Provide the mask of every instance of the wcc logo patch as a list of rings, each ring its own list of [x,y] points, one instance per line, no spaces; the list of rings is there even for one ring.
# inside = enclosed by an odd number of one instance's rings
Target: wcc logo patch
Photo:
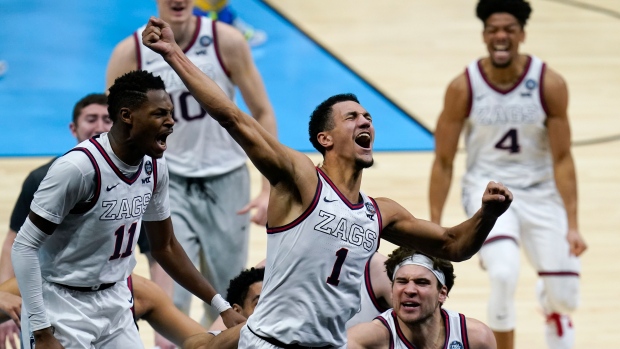
[[[451,342],[448,348],[451,349],[462,349],[464,348],[462,343],[458,341],[454,340],[456,341]]]
[[[532,79],[528,79],[525,84],[525,86],[528,90],[532,90],[536,88],[537,86],[537,82]]]
[[[211,45],[213,41],[212,37],[206,35],[199,38],[199,44],[204,47],[207,47]]]
[[[144,169],[147,175],[151,175],[153,170],[153,166],[151,161],[149,160],[148,159],[144,166]]]
[[[366,210],[366,214],[369,219],[374,221],[374,216],[376,213],[376,211],[373,204],[370,202],[366,202],[365,205]]]

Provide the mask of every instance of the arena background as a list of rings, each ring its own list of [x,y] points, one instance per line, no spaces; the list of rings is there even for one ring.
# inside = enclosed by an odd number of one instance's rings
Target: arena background
[[[428,219],[428,184],[432,154],[432,134],[447,84],[473,59],[486,55],[481,39],[481,23],[474,17],[475,0],[396,1],[340,0],[294,1],[290,0],[241,0],[230,1],[244,19],[269,33],[268,43],[252,50],[276,112],[281,141],[303,151],[311,150],[306,134],[308,114],[319,101],[337,92],[355,92],[374,117],[377,130],[376,165],[365,173],[363,190],[373,196],[389,196],[402,204],[418,217]],[[570,93],[570,113],[579,186],[580,229],[590,247],[583,258],[581,306],[573,318],[577,331],[577,348],[609,348],[620,339],[613,322],[619,310],[620,264],[612,257],[620,255],[620,205],[615,195],[620,191],[620,123],[618,119],[620,83],[620,3],[616,0],[531,0],[534,12],[526,28],[527,36],[522,52],[538,55],[567,79]],[[58,2],[4,0],[0,14],[0,59],[8,62],[8,70],[0,79],[0,109],[3,114],[4,130],[0,143],[0,225],[5,233],[11,210],[27,172],[74,145],[67,128],[73,103],[84,94],[103,90],[106,63],[114,45],[155,14],[155,1]],[[476,257],[456,265],[457,281],[446,307],[485,321],[488,283]],[[517,291],[518,322],[516,342],[518,348],[545,348],[541,314],[533,293],[536,276],[523,255],[520,282]],[[460,151],[455,164],[455,178],[444,217],[444,225],[453,225],[465,218],[460,203],[460,179],[464,166],[464,154]],[[253,226],[249,266],[265,257],[265,228]],[[152,346],[152,331],[146,322],[139,323],[146,349]],[[148,277],[146,261],[139,253],[136,272]],[[195,301],[191,316],[199,318],[201,309]],[[383,242],[380,251],[387,254],[394,246]],[[320,160],[316,153],[308,153],[317,164]],[[258,174],[252,171],[253,183],[258,184]]]

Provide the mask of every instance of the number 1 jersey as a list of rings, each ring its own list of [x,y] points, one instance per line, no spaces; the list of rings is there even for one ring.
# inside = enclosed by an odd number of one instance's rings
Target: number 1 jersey
[[[360,203],[351,204],[321,170],[317,169],[319,180],[314,200],[308,209],[293,222],[285,226],[268,228],[267,260],[261,297],[254,313],[248,320],[248,327],[257,334],[275,339],[286,344],[299,344],[305,346],[343,346],[346,342],[345,323],[358,311],[360,304],[360,289],[366,264],[378,247],[382,222],[380,213],[374,200],[360,192]]]

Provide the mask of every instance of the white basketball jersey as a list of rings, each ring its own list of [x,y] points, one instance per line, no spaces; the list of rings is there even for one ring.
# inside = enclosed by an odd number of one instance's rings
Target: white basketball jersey
[[[510,90],[500,90],[491,85],[481,68],[480,61],[474,61],[466,69],[471,91],[471,106],[469,115],[466,121],[465,138],[467,153],[467,172],[462,180],[465,185],[493,180],[515,188],[527,188],[553,179],[553,170],[546,121],[547,114],[542,93],[543,75],[545,71],[545,65],[538,57],[530,56],[520,79]]]
[[[242,149],[219,123],[209,116],[189,92],[180,78],[162,57],[142,44],[141,35],[146,26],[142,26],[134,34],[138,55],[139,69],[146,70],[162,78],[173,103],[175,124],[173,134],[169,136],[167,140],[168,148],[166,152],[166,158],[170,172],[187,177],[202,177],[213,176],[227,173],[245,164],[247,158]],[[220,54],[217,48],[218,43],[215,28],[215,22],[205,17],[197,17],[197,26],[192,40],[184,52],[189,59],[221,88],[230,99],[234,101],[235,87],[222,64]]]
[[[445,341],[443,349],[466,349],[470,348],[467,333],[466,320],[465,315],[441,308],[441,314],[446,331]],[[390,334],[390,349],[414,349],[415,347],[405,336],[402,331],[398,322],[396,315],[392,308],[375,318],[386,326]]]
[[[351,204],[321,170],[317,169],[319,180],[314,200],[305,212],[293,222],[285,226],[267,229],[268,234],[267,257],[264,280],[260,299],[254,313],[248,320],[248,327],[257,334],[275,339],[286,344],[298,344],[312,347],[329,345],[339,347],[346,343],[346,331],[345,324],[360,307],[360,285],[363,280],[364,266],[377,249],[382,222],[380,213],[374,200],[360,192],[361,203]]]
[[[379,315],[387,310],[380,305],[374,293],[370,273],[371,260],[369,260],[366,265],[364,275],[364,279],[360,286],[361,297],[360,300],[359,310],[346,324],[347,329],[360,323],[369,322],[371,321]]]
[[[99,135],[76,146],[69,152],[83,152],[94,168],[94,194],[88,201],[78,203],[62,221],[40,248],[39,255],[42,276],[47,281],[71,286],[88,287],[104,283],[124,282],[132,271],[136,263],[133,253],[140,231],[141,220],[158,185],[166,174],[159,161],[147,156],[143,158],[138,171],[131,177],[125,176],[112,161],[109,155],[98,141]]]

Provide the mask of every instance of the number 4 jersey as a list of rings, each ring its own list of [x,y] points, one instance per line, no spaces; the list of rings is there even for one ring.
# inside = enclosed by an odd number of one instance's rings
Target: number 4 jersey
[[[351,204],[321,170],[317,168],[319,180],[314,200],[308,209],[292,223],[281,227],[268,227],[267,258],[264,281],[261,296],[255,311],[248,321],[248,327],[257,334],[275,339],[286,344],[298,344],[311,347],[317,347],[329,345],[339,347],[346,343],[345,324],[360,308],[360,289],[366,263],[377,249],[382,222],[380,213],[374,200],[360,192],[360,203]]]
[[[522,75],[512,88],[503,91],[493,86],[483,72],[480,61],[474,61],[467,68],[466,73],[470,89],[470,112],[466,121],[465,136],[467,151],[467,172],[463,179],[463,184],[468,185],[492,180],[501,182],[509,187],[520,188],[527,188],[552,179],[553,171],[546,123],[547,113],[543,96],[543,76],[545,72],[545,64],[537,57],[529,56]]]
[[[47,281],[71,286],[88,287],[105,283],[124,281],[131,273],[136,263],[133,253],[140,231],[141,220],[158,221],[170,217],[168,199],[168,175],[164,160],[145,156],[137,167],[123,164],[113,153],[106,133],[81,143],[54,162],[35,194],[30,210],[49,221],[59,224],[55,231],[42,245],[39,254],[42,276]]]

